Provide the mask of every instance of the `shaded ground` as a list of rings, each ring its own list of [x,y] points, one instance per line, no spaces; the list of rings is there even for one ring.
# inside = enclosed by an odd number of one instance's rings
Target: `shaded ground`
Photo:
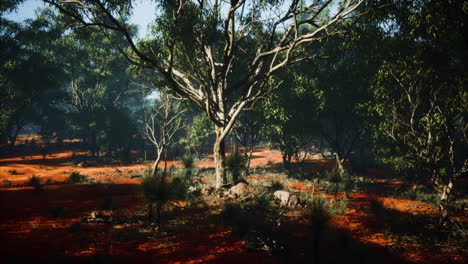
[[[291,211],[292,223],[289,228],[292,234],[289,255],[277,255],[266,252],[252,252],[219,221],[219,206],[203,203],[194,207],[180,208],[164,218],[164,232],[155,232],[145,224],[146,210],[139,183],[142,179],[130,177],[142,174],[147,165],[102,165],[83,168],[73,166],[70,160],[72,152],[49,154],[44,161],[41,155],[0,158],[0,181],[9,180],[14,187],[0,187],[0,255],[10,263],[18,263],[31,261],[49,263],[129,263],[296,263],[303,262],[310,246],[308,231],[299,214]],[[438,211],[430,204],[400,198],[362,192],[350,193],[348,209],[343,216],[334,216],[331,222],[332,228],[326,233],[329,237],[321,246],[321,250],[329,256],[328,263],[341,263],[347,259],[367,261],[378,260],[372,263],[466,263],[466,252],[426,245],[418,245],[403,239],[396,239],[385,233],[382,223],[386,219],[380,219],[370,212],[371,201],[378,200],[395,215],[403,217],[420,216],[427,218],[436,217]],[[252,167],[260,167],[281,162],[281,155],[276,151],[260,150],[254,153]],[[73,170],[104,183],[102,184],[62,184]],[[309,171],[333,167],[335,160],[314,158],[307,161],[305,166]],[[52,179],[43,192],[35,192],[32,187],[23,186],[32,175],[40,176],[43,180]],[[82,219],[88,217],[93,210],[102,211],[112,219],[112,223],[83,223]],[[267,173],[261,176],[249,177],[248,181],[270,181],[274,179],[286,180],[286,176],[275,173]],[[293,190],[300,192],[311,192],[312,188],[299,181],[290,180],[286,184]],[[406,183],[377,179],[386,188],[396,188]],[[196,164],[200,167],[213,167],[213,161],[209,158]],[[345,245],[338,248],[346,255],[336,256],[336,243]],[[382,176],[380,171],[370,171],[370,175]],[[181,166],[178,162],[172,161],[167,165]],[[314,193],[324,192],[315,188]]]

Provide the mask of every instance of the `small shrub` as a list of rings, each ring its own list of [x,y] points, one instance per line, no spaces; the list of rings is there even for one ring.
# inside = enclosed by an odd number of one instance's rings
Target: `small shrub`
[[[270,187],[271,191],[274,192],[278,190],[285,190],[285,186],[278,180],[273,180]]]
[[[186,153],[188,154],[183,155],[181,162],[183,166],[183,170],[184,176],[186,180],[190,180],[192,178],[195,165],[195,158],[193,155]]]
[[[71,172],[68,178],[67,182],[70,183],[84,183],[86,180],[86,176],[83,175],[78,172]]]
[[[142,186],[145,197],[149,205],[148,208],[148,217],[151,219],[156,218],[157,223],[160,228],[162,222],[160,221],[163,205],[172,199],[185,200],[187,195],[187,187],[184,181],[179,178],[175,178],[169,182],[168,180],[158,176],[147,176],[143,178]]]
[[[348,206],[349,203],[348,200],[344,199],[342,200],[338,200],[334,199],[334,200],[329,201],[329,206],[330,210],[329,210],[331,214],[336,215],[344,215]]]
[[[6,187],[11,187],[13,184],[13,182],[7,179],[5,179],[1,182],[3,182],[3,186]]]
[[[33,175],[33,176],[29,178],[28,183],[28,185],[34,187],[34,191],[38,193],[43,192],[44,190],[41,182],[41,178],[37,176]]]
[[[190,169],[194,167],[195,157],[191,154],[187,154],[189,153],[182,155],[181,162],[182,164],[185,169]]]
[[[8,170],[8,173],[12,175],[17,175],[20,174],[16,171],[18,170],[13,170],[15,169],[11,170]]]
[[[227,157],[225,163],[227,171],[231,176],[234,183],[236,183],[239,179],[243,172],[246,168],[245,161],[245,157],[244,157],[237,151]]]
[[[400,196],[407,199],[417,201],[425,202],[430,203],[436,205],[438,205],[439,201],[437,194],[433,192],[429,192],[419,188],[403,188],[400,192]]]
[[[341,172],[339,169],[334,168],[326,173],[326,176],[328,183],[327,189],[331,192],[334,193],[335,197],[337,196],[338,192],[344,192],[345,198],[346,200],[347,196],[347,193],[354,190],[356,187],[356,183],[355,181],[349,174]]]
[[[258,195],[252,200],[241,204],[232,202],[226,203],[221,214],[225,223],[231,226],[235,234],[242,238],[245,244],[254,250],[263,251],[272,251],[277,253],[285,250],[287,236],[287,232],[283,227],[284,218],[279,208],[274,206],[270,192],[266,192]]]
[[[331,219],[332,212],[329,201],[322,195],[320,196],[316,196],[311,199],[307,201],[306,208],[306,216],[309,220],[313,228],[320,228],[328,225],[329,220]]]

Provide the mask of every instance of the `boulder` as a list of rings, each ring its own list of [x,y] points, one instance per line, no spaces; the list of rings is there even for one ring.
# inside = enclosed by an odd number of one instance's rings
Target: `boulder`
[[[275,191],[274,194],[275,199],[279,200],[281,205],[289,207],[294,207],[300,204],[300,200],[298,196],[289,192],[281,190],[277,190],[279,191]]]
[[[246,197],[253,196],[253,188],[251,187],[247,184],[243,182],[241,182],[231,188],[225,192],[225,195],[229,197],[234,199],[240,197]]]

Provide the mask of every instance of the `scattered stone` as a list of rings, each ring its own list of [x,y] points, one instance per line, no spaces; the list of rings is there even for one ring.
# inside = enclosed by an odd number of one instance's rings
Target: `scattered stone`
[[[75,166],[77,167],[81,167],[84,168],[89,166],[88,162],[84,161],[79,163]]]
[[[111,215],[107,215],[102,212],[92,211],[90,215],[90,217],[84,218],[83,217],[82,222],[91,223],[108,223],[112,222],[112,217]]]
[[[225,192],[225,195],[229,197],[234,199],[240,197],[246,197],[253,196],[253,188],[251,187],[247,184],[243,182],[241,182],[231,188]]]
[[[295,207],[300,204],[300,200],[298,196],[294,194],[292,194],[286,191],[280,190],[276,191],[275,190],[274,195],[275,199],[279,200],[281,205],[289,207]]]
[[[210,186],[205,186],[201,189],[201,193],[206,196],[207,195],[209,195],[213,193],[214,189],[214,187]]]

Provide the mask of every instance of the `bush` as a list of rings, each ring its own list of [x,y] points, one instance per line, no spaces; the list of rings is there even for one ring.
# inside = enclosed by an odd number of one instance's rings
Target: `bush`
[[[278,180],[273,180],[270,187],[271,192],[274,192],[278,190],[285,190],[285,186]]]
[[[3,182],[3,186],[5,187],[9,187],[13,186],[13,182],[7,179],[4,179]]]
[[[236,183],[239,179],[243,172],[246,168],[245,159],[238,151],[235,151],[235,152],[228,156],[227,157],[225,163],[227,172],[231,175],[233,182]]]
[[[348,174],[342,172],[338,169],[334,168],[326,173],[327,180],[329,184],[328,183],[327,189],[334,194],[336,198],[338,192],[344,192],[345,196],[346,199],[347,193],[348,192],[352,191],[355,189],[356,185],[355,180]]]
[[[187,153],[185,154],[184,154],[181,160],[181,162],[183,166],[184,172],[183,171],[185,179],[188,180],[192,178],[193,174],[193,170],[195,166],[195,157],[192,155]]]
[[[86,176],[82,175],[78,172],[71,172],[68,178],[67,182],[70,183],[82,183],[86,181]]]
[[[12,175],[18,175],[19,173],[18,174],[17,170],[8,170],[8,173]]]
[[[148,175],[143,178],[142,186],[145,198],[149,204],[148,209],[148,217],[151,219],[156,218],[157,223],[160,228],[161,226],[161,212],[164,204],[173,199],[185,200],[187,195],[187,187],[184,181],[179,178],[175,178],[170,182],[166,179],[162,177],[156,176],[148,176]],[[156,212],[153,212],[155,208]]]
[[[44,190],[41,181],[42,181],[41,178],[34,175],[28,179],[28,185],[34,187],[34,191],[37,192],[43,192]]]
[[[194,166],[195,161],[195,157],[191,154],[187,153],[186,154],[185,153],[181,159],[181,162],[184,168],[187,169],[192,169]]]
[[[283,227],[284,218],[281,210],[277,207],[273,206],[272,198],[270,193],[264,193],[257,196],[252,200],[243,204],[231,202],[226,203],[221,214],[225,223],[231,226],[234,233],[240,237],[251,249],[262,251],[272,251],[276,253],[284,251],[288,232]]]
[[[316,196],[311,199],[307,201],[306,208],[306,216],[309,220],[311,224],[314,228],[318,228],[322,227],[327,226],[329,221],[331,218],[332,212],[330,204],[326,198],[322,195],[320,196]]]

